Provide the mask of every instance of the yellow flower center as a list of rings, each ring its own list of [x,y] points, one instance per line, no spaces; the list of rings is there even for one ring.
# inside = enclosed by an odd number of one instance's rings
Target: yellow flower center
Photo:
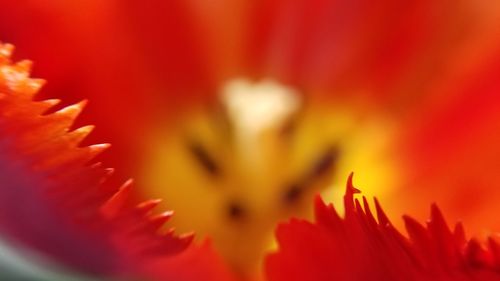
[[[236,269],[244,274],[257,272],[264,254],[273,245],[273,231],[277,223],[291,217],[310,217],[312,210],[312,198],[318,191],[341,194],[347,175],[355,170],[360,186],[370,194],[370,187],[388,186],[389,175],[393,176],[390,165],[380,157],[389,137],[385,124],[364,120],[347,108],[327,106],[307,100],[299,91],[270,80],[254,83],[240,78],[229,82],[221,88],[218,103],[210,105],[198,105],[172,123],[159,126],[147,137],[142,177],[138,180],[149,196],[164,198],[166,207],[176,212],[170,225],[181,231],[196,231],[198,238],[209,237],[220,252]],[[337,198],[328,194],[328,198]],[[383,191],[377,190],[379,196]]]

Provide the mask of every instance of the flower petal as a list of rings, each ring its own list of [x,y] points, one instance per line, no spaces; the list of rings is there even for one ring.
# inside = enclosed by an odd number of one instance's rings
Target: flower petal
[[[146,202],[133,207],[133,200],[129,197],[131,182],[126,183],[117,191],[106,179],[112,171],[99,164],[90,164],[95,156],[103,151],[109,145],[78,146],[93,127],[83,127],[74,130],[70,129],[85,103],[69,106],[52,113],[45,114],[54,103],[49,101],[33,101],[34,97],[43,81],[29,78],[30,64],[26,62],[11,64],[10,57],[13,47],[3,43],[0,47],[0,199],[0,230],[2,235],[19,243],[23,247],[32,248],[71,268],[94,274],[128,275],[139,274],[142,267],[149,259],[174,255],[184,250],[192,239],[191,235],[178,237],[171,232],[162,234],[158,230],[172,214],[168,212],[160,215],[153,214],[154,204]],[[176,275],[173,269],[171,276]]]
[[[408,239],[394,228],[376,200],[375,204],[378,221],[373,215],[367,200],[363,197],[363,204],[352,196],[356,192],[350,177],[345,195],[345,217],[341,218],[332,205],[327,205],[318,197],[316,204],[316,223],[294,220],[279,227],[277,233],[280,248],[278,252],[267,257],[266,267],[269,281],[290,280],[438,280],[500,280],[500,265],[497,253],[499,244],[492,239],[489,245],[484,245],[474,239],[466,240],[460,224],[454,231],[450,230],[437,206],[433,205],[429,222],[424,226],[410,217],[405,217]]]

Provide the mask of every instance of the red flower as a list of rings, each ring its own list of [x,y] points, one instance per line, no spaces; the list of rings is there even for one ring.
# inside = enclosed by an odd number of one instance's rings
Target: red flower
[[[107,179],[113,170],[103,168],[101,163],[93,163],[93,158],[109,145],[78,146],[92,130],[92,125],[73,129],[72,125],[84,106],[85,101],[50,113],[50,109],[59,101],[53,100],[34,101],[33,98],[43,84],[42,80],[29,78],[31,62],[25,60],[12,65],[10,58],[14,46],[0,43],[0,134],[2,138],[0,144],[0,203],[0,229],[3,239],[7,239],[20,247],[34,250],[74,271],[90,275],[130,277],[135,276],[147,276],[160,277],[165,280],[191,280],[203,277],[218,280],[231,277],[224,270],[216,267],[218,260],[207,246],[200,248],[193,246],[188,252],[178,255],[188,247],[192,236],[177,236],[171,231],[162,233],[157,230],[171,217],[171,211],[156,215],[152,211],[160,201],[152,200],[133,205],[128,198],[131,186],[130,180],[117,190]],[[186,268],[187,261],[192,268]]]
[[[481,280],[487,281],[500,280],[500,243],[491,236],[485,246],[475,239],[467,240],[461,223],[455,226],[454,230],[450,230],[437,206],[433,205],[431,209],[431,218],[425,226],[408,216],[404,217],[408,238],[400,233],[391,223],[377,201],[375,200],[376,219],[366,198],[361,201],[352,197],[360,191],[353,187],[351,173],[344,198],[345,218],[341,217],[332,205],[327,205],[318,197],[316,201],[315,216],[317,220],[313,223],[295,219],[286,224],[280,225],[277,231],[279,250],[267,258],[266,269],[269,281],[282,281],[305,280],[317,281],[336,280],[342,281],[353,280],[411,280],[434,281]]]
[[[69,174],[93,187],[72,187],[79,195],[58,191],[36,202],[58,207],[54,215],[68,214],[79,219],[77,224],[98,237],[111,236],[112,246],[121,249],[117,259],[133,260],[142,249],[142,237],[122,235],[128,231],[114,231],[144,222],[133,209],[135,204],[152,196],[164,198],[167,205],[158,208],[175,209],[177,215],[168,224],[184,231],[197,230],[199,238],[210,234],[216,247],[239,270],[253,272],[271,238],[270,233],[279,219],[310,212],[310,199],[314,192],[327,185],[332,174],[336,184],[351,170],[356,170],[367,194],[376,194],[385,202],[389,214],[407,212],[421,216],[430,201],[437,201],[452,219],[463,218],[474,234],[486,227],[497,228],[496,212],[500,185],[483,174],[498,174],[500,102],[498,94],[499,5],[491,2],[413,1],[384,0],[375,5],[370,1],[281,1],[158,1],[27,0],[23,1],[0,1],[0,36],[18,46],[22,57],[32,58],[37,62],[36,75],[50,80],[39,99],[61,97],[71,103],[88,98],[91,102],[87,113],[75,120],[49,106],[28,111],[34,116],[8,121],[9,130],[5,135],[15,139],[13,143],[24,149],[6,150],[22,162],[29,156],[24,148],[53,135],[23,130],[19,132],[34,139],[17,141],[17,124],[40,119],[38,115],[63,116],[59,130],[87,122],[98,125],[96,132],[80,144],[103,140],[113,142],[115,152],[98,157],[118,168],[118,176],[97,187],[101,175],[83,177],[82,165],[91,158],[97,147],[74,149],[90,128],[84,128],[68,134],[56,133],[66,140],[49,147],[38,161],[77,161]],[[271,88],[297,94],[305,101],[289,123],[284,122],[265,137],[238,151],[247,156],[257,152],[267,153],[260,164],[254,165],[232,150],[245,142],[227,138],[227,132],[206,129],[221,125],[220,93],[236,76],[259,81],[269,79],[288,85]],[[115,193],[114,182],[129,176],[137,177],[139,189],[124,188],[111,202],[131,201],[124,203],[125,211],[116,211],[118,202],[99,207]],[[29,237],[24,241],[31,247],[59,255],[50,243]],[[278,131],[289,132],[296,131],[288,145],[275,141]],[[184,253],[180,261],[203,256],[205,246]],[[72,250],[70,255],[61,259],[76,267],[82,266],[70,256],[77,255]],[[220,170],[226,175],[215,180],[206,175]],[[160,263],[148,263],[147,269],[170,268]],[[76,179],[62,177],[55,185],[68,184]],[[31,103],[29,99],[11,107],[17,110]],[[168,216],[159,215],[152,224],[161,224]],[[89,170],[98,174],[105,171],[98,167]],[[148,238],[155,229],[147,227]],[[174,242],[169,251],[180,245]]]

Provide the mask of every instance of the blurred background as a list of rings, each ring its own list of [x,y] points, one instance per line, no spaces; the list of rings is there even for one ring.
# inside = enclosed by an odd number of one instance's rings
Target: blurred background
[[[299,105],[288,114],[296,127],[293,145],[287,146],[266,135],[253,143],[263,144],[270,150],[266,170],[251,174],[281,181],[282,174],[294,176],[297,170],[324,165],[328,171],[328,184],[320,183],[325,199],[339,202],[348,173],[355,172],[355,184],[368,196],[377,196],[396,225],[401,226],[400,215],[409,214],[421,220],[427,218],[430,204],[436,201],[450,222],[463,221],[472,236],[500,230],[497,215],[500,192],[500,86],[500,5],[490,1],[408,1],[384,0],[377,3],[363,0],[264,1],[202,0],[176,1],[19,0],[15,1],[0,0],[0,40],[16,45],[15,59],[29,59],[35,62],[33,76],[48,80],[38,99],[59,98],[63,101],[58,108],[87,98],[90,102],[75,126],[94,124],[98,127],[84,143],[111,142],[114,148],[100,157],[109,166],[117,168],[116,182],[132,177],[138,179],[137,198],[163,197],[170,208],[178,211],[178,219],[171,223],[183,231],[193,229],[209,236],[218,227],[234,234],[234,225],[208,216],[200,219],[210,222],[211,226],[191,224],[192,216],[202,208],[216,212],[221,204],[234,216],[241,218],[246,210],[238,203],[228,207],[225,200],[233,191],[203,188],[198,185],[227,185],[205,179],[194,162],[176,153],[179,142],[188,142],[186,135],[195,135],[195,156],[207,168],[214,170],[214,157],[224,158],[227,166],[238,165],[241,155],[222,150],[221,132],[211,126],[221,114],[232,123],[229,107],[221,94],[230,81],[247,81],[250,86],[270,80],[279,89],[297,96]],[[231,185],[258,191],[242,193],[250,209],[264,202],[274,185],[266,181],[261,187],[248,186],[244,169],[234,172]],[[248,263],[237,259],[246,249],[233,251],[236,246],[229,244],[222,252],[238,266]],[[272,203],[265,210],[273,224],[289,215],[288,211],[271,216]],[[217,198],[210,198],[212,193],[223,193]],[[335,153],[324,152],[333,145]],[[307,217],[308,211],[301,209],[299,213]],[[290,163],[291,171],[281,171]],[[246,107],[252,106],[251,100],[245,100]],[[287,196],[298,196],[293,189]]]

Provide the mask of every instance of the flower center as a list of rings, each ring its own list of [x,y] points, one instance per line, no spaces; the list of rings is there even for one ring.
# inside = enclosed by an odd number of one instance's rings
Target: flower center
[[[356,160],[370,154],[370,150],[379,149],[374,131],[384,135],[379,129],[368,130],[369,135],[361,133],[370,126],[359,127],[358,117],[345,108],[331,106],[327,107],[309,100],[301,92],[271,80],[265,80],[255,83],[242,79],[227,82],[221,89],[217,101],[210,105],[195,105],[175,122],[159,126],[150,134],[145,151],[144,170],[139,180],[148,197],[154,196],[164,198],[166,208],[176,210],[171,225],[182,231],[196,231],[199,238],[209,236],[223,256],[241,272],[255,272],[265,252],[272,245],[274,228],[277,223],[290,217],[310,217],[312,210],[312,198],[315,193],[331,189],[334,184],[343,183],[349,172],[366,173],[356,167],[365,165]],[[376,185],[380,187],[380,175]],[[380,161],[376,165],[383,166]]]

